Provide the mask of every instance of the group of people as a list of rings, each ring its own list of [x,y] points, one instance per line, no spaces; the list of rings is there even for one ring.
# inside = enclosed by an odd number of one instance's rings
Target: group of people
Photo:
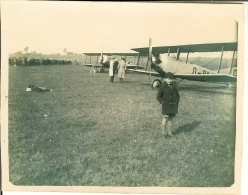
[[[9,60],[9,65],[14,66],[24,66],[41,65],[65,65],[72,64],[73,61],[70,59],[60,59],[44,58],[26,57],[10,57]]]
[[[123,79],[125,78],[126,65],[127,66],[125,58],[122,58],[120,62],[117,59],[117,58],[112,57],[110,61],[109,74],[110,78],[110,82],[114,82],[114,75],[117,73],[119,80],[120,78],[120,83],[123,83]]]

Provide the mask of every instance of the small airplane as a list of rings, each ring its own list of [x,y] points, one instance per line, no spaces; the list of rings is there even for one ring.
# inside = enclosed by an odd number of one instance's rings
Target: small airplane
[[[234,57],[237,50],[237,42],[217,43],[198,44],[186,45],[170,46],[152,47],[151,39],[150,37],[149,43],[149,47],[141,48],[135,48],[131,50],[139,52],[139,56],[148,54],[148,58],[147,65],[145,70],[130,69],[128,70],[140,73],[149,74],[149,82],[151,76],[159,77],[163,78],[161,80],[155,79],[152,83],[152,88],[159,88],[166,72],[170,72],[174,73],[175,77],[181,79],[181,81],[185,79],[187,80],[207,82],[214,82],[223,83],[230,87],[235,86],[237,79],[237,67],[234,67]],[[221,56],[220,61],[217,72],[203,67],[195,64],[188,63],[189,52],[221,52]],[[221,67],[223,54],[224,51],[233,51],[232,61],[231,66],[229,70],[229,74],[220,74]],[[184,63],[180,58],[180,53],[187,53],[186,61]],[[176,53],[176,58],[171,57],[169,53]],[[138,67],[139,59],[138,57],[137,65]],[[150,71],[146,70],[150,67]],[[156,72],[152,71],[153,68]]]
[[[111,57],[116,56],[120,56],[122,59],[122,57],[126,58],[128,56],[138,56],[138,53],[135,52],[131,53],[105,53],[101,52],[103,53],[84,53],[82,54],[86,55],[85,64],[85,66],[90,66],[96,68],[96,67],[100,67],[100,72],[104,72],[104,70],[108,69],[110,65],[110,63]],[[93,66],[93,64],[91,64],[91,57],[93,56],[97,56],[96,62]],[[138,66],[134,65],[133,65],[129,62],[127,62],[127,68],[135,68]],[[90,57],[90,61],[89,64],[86,64],[87,58],[88,55]],[[100,59],[98,62],[98,58],[100,55]]]

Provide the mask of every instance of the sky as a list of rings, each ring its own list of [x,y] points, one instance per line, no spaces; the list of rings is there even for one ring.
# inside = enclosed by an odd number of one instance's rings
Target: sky
[[[28,52],[36,51],[38,53],[48,54],[55,53],[63,53],[64,47],[69,52],[79,53],[88,52],[101,52],[102,48],[104,52],[131,52],[130,48],[148,47],[149,38],[151,37],[153,46],[207,43],[222,42],[233,42],[237,41],[236,34],[236,19],[237,5],[182,4],[160,3],[109,2],[73,2],[55,1],[51,2],[47,1],[23,1],[21,2],[16,1],[12,2],[2,2],[2,33],[9,53],[20,51],[24,51],[24,47],[29,47]]]

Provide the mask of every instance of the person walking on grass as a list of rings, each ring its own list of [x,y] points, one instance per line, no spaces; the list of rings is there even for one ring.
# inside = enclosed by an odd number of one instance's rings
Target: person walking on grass
[[[114,80],[114,62],[113,57],[111,57],[109,69],[110,82],[113,82]]]
[[[157,95],[157,99],[162,105],[162,125],[161,123],[162,129],[162,133],[165,138],[169,137],[173,137],[172,132],[172,124],[173,120],[172,119],[177,116],[176,115],[178,112],[178,107],[180,99],[180,95],[179,95],[177,83],[174,80],[173,82],[174,76],[174,74],[170,72],[169,72],[165,74],[164,79],[165,82],[161,85],[158,91]],[[167,129],[166,126],[166,122],[167,124]]]
[[[125,58],[124,59],[123,57],[118,65],[118,76],[120,80],[120,83],[123,83],[123,79],[125,78],[126,62]]]

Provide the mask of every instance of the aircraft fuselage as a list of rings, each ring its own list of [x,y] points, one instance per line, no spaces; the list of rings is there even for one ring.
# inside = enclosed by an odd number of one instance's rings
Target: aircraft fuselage
[[[161,54],[154,58],[153,59],[153,69],[162,75],[167,72],[171,72],[175,74],[217,74],[216,72],[200,66],[195,64],[186,63],[182,61],[178,60],[175,59],[175,58],[165,55],[161,55]]]

